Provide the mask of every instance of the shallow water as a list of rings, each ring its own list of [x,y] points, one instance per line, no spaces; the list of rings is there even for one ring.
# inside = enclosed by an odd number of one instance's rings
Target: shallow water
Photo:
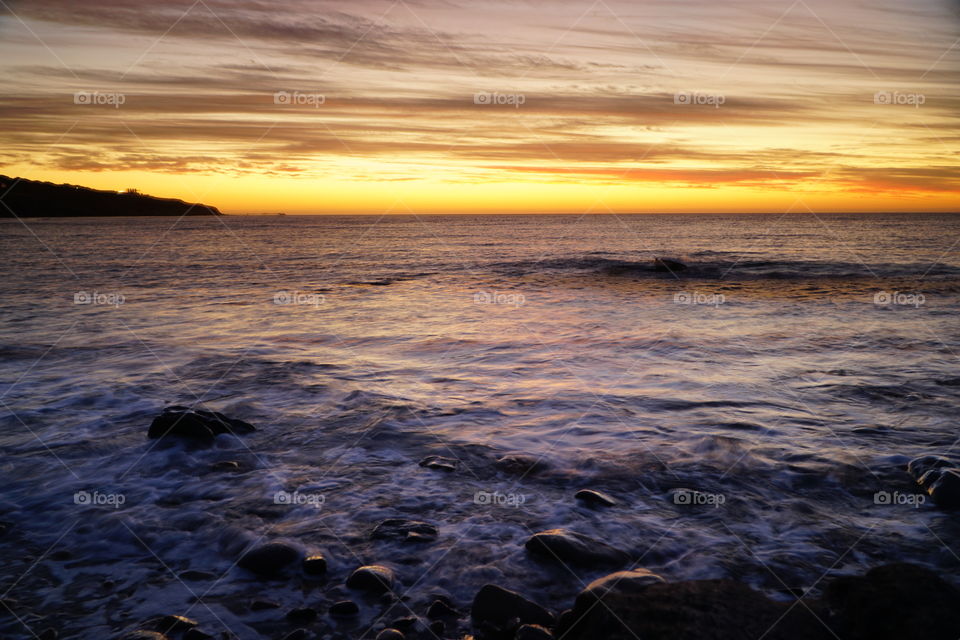
[[[434,593],[446,593],[463,608],[487,581],[514,588],[558,610],[603,569],[549,566],[527,556],[522,544],[534,531],[563,526],[606,541],[671,580],[733,576],[785,599],[790,589],[816,589],[822,578],[901,559],[956,573],[960,533],[956,518],[919,499],[903,467],[910,458],[926,452],[956,454],[960,283],[960,217],[930,215],[834,216],[486,216],[30,220],[1,222],[3,320],[0,330],[2,484],[3,578],[21,621],[2,621],[4,635],[23,638],[41,615],[55,618],[65,637],[109,636],[157,613],[182,613],[245,638],[287,629],[276,610],[250,614],[243,605],[254,596],[275,598],[289,608],[350,595],[341,585],[346,573],[363,562],[381,562],[395,567],[408,605],[419,614]],[[259,432],[203,449],[148,441],[145,430],[162,407],[173,404],[205,406],[257,424]],[[281,581],[264,586],[233,566],[238,549],[258,539],[285,539],[329,555],[330,577],[307,585]],[[428,520],[441,529],[438,541],[417,547],[368,539],[377,521],[396,516]],[[493,462],[507,453],[531,454],[547,468],[521,478],[497,470]],[[582,487],[605,490],[621,502],[608,510],[589,510],[572,497]],[[364,615],[342,637],[357,637],[383,623],[377,601],[363,601]],[[417,465],[427,454],[456,458],[459,468],[451,475]],[[675,256],[692,267],[678,274],[653,271],[652,257]],[[212,578],[180,581],[175,575],[188,569],[211,572]],[[277,492],[296,493],[304,505],[276,504]],[[238,460],[238,472],[211,471],[211,463]],[[695,489],[701,505],[683,504],[680,488]]]

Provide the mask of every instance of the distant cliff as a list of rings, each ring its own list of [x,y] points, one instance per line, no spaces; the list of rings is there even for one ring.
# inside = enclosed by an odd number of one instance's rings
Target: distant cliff
[[[74,185],[59,184],[0,176],[0,217],[68,217],[91,216],[184,216],[223,215],[216,207],[200,204],[192,204],[181,200],[158,198],[134,192],[103,191]]]

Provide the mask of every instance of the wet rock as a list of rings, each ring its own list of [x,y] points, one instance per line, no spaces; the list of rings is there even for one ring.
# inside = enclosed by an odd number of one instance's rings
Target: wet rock
[[[960,631],[960,593],[932,571],[910,564],[891,564],[872,569],[863,576],[847,576],[838,578],[829,583],[824,592],[824,599],[836,619],[838,635],[846,640],[902,640],[908,638],[931,640],[956,640]]]
[[[48,557],[52,560],[60,562],[68,560],[72,558],[72,553],[67,550],[59,550],[54,552],[50,553]]]
[[[918,482],[928,471],[944,468],[957,466],[952,461],[944,457],[935,455],[926,455],[914,459],[909,462],[907,468],[908,473]]]
[[[180,615],[165,615],[153,619],[148,622],[144,626],[152,630],[169,635],[183,632],[196,627],[198,623],[196,621]]]
[[[520,626],[515,636],[515,640],[553,640],[554,636],[548,629],[540,625],[525,625]]]
[[[376,640],[405,640],[405,635],[401,631],[392,628],[388,628],[383,630],[376,636]]]
[[[395,580],[395,576],[393,571],[387,567],[380,565],[368,565],[360,567],[353,572],[347,580],[346,585],[351,588],[357,589],[374,593],[383,593],[391,590]]]
[[[928,492],[937,506],[944,508],[960,508],[960,469],[956,468],[945,468],[940,470],[935,480],[929,484]],[[935,473],[932,471],[924,476]]]
[[[818,620],[827,617],[822,611],[815,615],[807,608],[774,601],[741,583],[729,580],[704,580],[675,583],[654,582],[637,589],[595,588],[577,597],[572,613],[565,615],[556,635],[567,640],[635,640],[639,638],[668,638],[672,640],[728,640],[734,638],[763,638],[767,640],[826,640],[835,638]],[[597,596],[602,600],[602,606],[598,605]],[[641,585],[646,581],[638,577]]]
[[[598,601],[613,591],[621,594],[628,593],[637,593],[652,585],[666,582],[662,577],[643,568],[615,572],[592,581],[578,596],[578,600],[583,599],[587,601]]]
[[[403,630],[408,630],[413,629],[416,625],[418,621],[417,617],[411,616],[401,618],[397,619],[391,622],[391,626]]]
[[[357,615],[359,612],[359,607],[355,602],[348,600],[342,600],[344,601],[339,601],[330,606],[329,611],[330,614],[335,617],[351,617]]]
[[[321,554],[313,554],[303,559],[302,566],[304,573],[310,576],[320,576],[326,573],[327,569],[327,562],[325,557]]]
[[[268,600],[254,600],[250,605],[250,611],[259,611],[271,609],[275,609],[280,608],[280,604],[276,602]]]
[[[279,542],[270,542],[247,551],[242,555],[238,563],[241,568],[248,570],[258,575],[267,577],[280,575],[291,565],[299,560],[301,556],[300,551],[291,545]]]
[[[622,565],[630,559],[627,554],[607,544],[584,535],[565,529],[552,529],[535,534],[524,544],[527,550],[546,559],[580,565],[587,566],[605,565],[610,566]]]
[[[514,620],[518,624],[538,624],[548,627],[552,627],[556,621],[554,615],[544,608],[513,591],[492,584],[488,584],[481,588],[475,597],[471,608],[471,616],[475,624],[490,623],[501,629],[508,627]]]
[[[589,506],[594,507],[607,507],[616,505],[617,501],[607,494],[599,491],[587,489],[581,489],[575,493],[575,498]]]
[[[547,465],[543,460],[538,457],[521,454],[508,454],[498,459],[495,463],[495,467],[502,472],[512,475],[528,475],[537,473],[546,469]]]
[[[183,640],[211,640],[215,637],[213,635],[205,632],[197,628],[192,628],[183,635]]]
[[[58,640],[59,636],[59,632],[53,628],[47,628],[37,633],[37,640]]]
[[[371,535],[371,539],[389,539],[407,542],[432,542],[438,537],[438,529],[434,525],[424,522],[399,518],[383,520],[376,526]]]
[[[442,599],[435,599],[427,611],[427,618],[431,620],[453,617],[455,618],[460,616],[460,612],[455,609],[450,603]]]
[[[211,464],[210,469],[213,471],[239,471],[241,467],[238,461],[219,461]]]
[[[688,269],[688,266],[682,262],[676,259],[661,257],[655,257],[653,261],[654,270],[660,272],[669,272],[684,271]]]
[[[308,607],[299,608],[293,609],[286,614],[286,619],[295,623],[310,623],[318,617],[318,613],[315,609]]]
[[[287,634],[283,638],[283,640],[305,640],[310,637],[309,630],[302,628],[297,628]]]
[[[419,462],[419,466],[435,470],[439,470],[447,472],[452,472],[456,470],[457,466],[457,460],[452,458],[433,455],[435,456],[428,456]]]
[[[435,620],[430,623],[428,628],[431,634],[435,637],[442,638],[446,630],[446,626],[444,622],[440,620]]]
[[[153,439],[165,437],[176,436],[207,442],[213,441],[214,436],[225,433],[230,433],[236,435],[249,433],[255,431],[255,427],[244,421],[229,418],[218,412],[176,406],[166,408],[153,421],[148,431],[148,437]]]
[[[140,629],[132,631],[122,636],[121,640],[169,640],[168,636],[158,632]]]

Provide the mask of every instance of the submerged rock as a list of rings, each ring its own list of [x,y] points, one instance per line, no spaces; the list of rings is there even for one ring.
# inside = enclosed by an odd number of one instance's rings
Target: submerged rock
[[[532,553],[539,555],[547,559],[588,566],[599,565],[621,565],[629,560],[628,555],[624,552],[596,539],[565,529],[553,529],[534,534],[525,544],[526,549]]]
[[[616,505],[617,501],[607,494],[599,491],[588,489],[581,489],[575,493],[575,498],[592,507],[607,507]]]
[[[548,629],[540,625],[534,625],[524,624],[518,628],[515,636],[515,640],[553,640],[554,636]]]
[[[271,542],[254,548],[245,552],[238,562],[238,566],[261,576],[276,576],[281,574],[292,564],[300,560],[301,552],[296,548],[288,544],[279,542]]]
[[[173,634],[187,631],[197,626],[197,622],[184,616],[176,615],[164,615],[150,620],[145,626],[151,630],[166,634]]]
[[[393,571],[387,567],[380,565],[366,565],[358,568],[351,574],[346,583],[348,587],[374,593],[383,593],[391,590],[395,580],[395,576]]]
[[[552,627],[555,623],[555,616],[543,607],[527,599],[515,592],[492,584],[488,584],[481,588],[474,598],[471,610],[471,616],[475,624],[479,626],[483,623],[491,623],[500,629],[504,629],[514,622],[518,624],[537,624],[547,627]]]
[[[121,640],[169,640],[168,636],[158,632],[140,629],[132,631],[122,636]]]
[[[206,442],[212,441],[215,436],[225,433],[237,435],[250,433],[256,430],[252,425],[242,420],[229,418],[221,413],[178,406],[166,407],[153,421],[148,432],[148,437],[152,439],[175,436]]]
[[[425,458],[419,462],[419,466],[431,469],[452,472],[456,470],[457,466],[457,459],[433,455]]]
[[[436,526],[425,522],[398,518],[383,520],[375,528],[371,534],[371,539],[389,539],[407,542],[431,542],[437,538],[438,530]]]
[[[443,618],[456,617],[460,617],[460,612],[453,607],[450,602],[438,598],[433,601],[428,610],[426,615],[428,619],[433,620]]]
[[[405,635],[400,631],[396,629],[390,628],[386,628],[379,633],[376,637],[376,640],[405,640]]]
[[[339,601],[330,606],[329,611],[330,614],[335,617],[349,617],[357,615],[359,612],[359,606],[354,602],[350,600],[342,600],[344,601]]]
[[[684,271],[688,269],[687,265],[676,259],[661,257],[655,257],[653,261],[654,269],[655,271],[664,272],[669,272]]]
[[[926,455],[914,459],[909,462],[907,468],[909,474],[918,482],[926,473],[932,470],[957,466],[953,461],[944,457],[935,455]]]
[[[542,459],[538,457],[522,454],[508,454],[498,459],[495,463],[495,467],[499,470],[512,475],[525,475],[537,473],[547,468],[547,464]]]

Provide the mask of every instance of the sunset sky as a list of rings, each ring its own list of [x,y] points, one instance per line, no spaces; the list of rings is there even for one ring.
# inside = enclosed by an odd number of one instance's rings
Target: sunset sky
[[[596,0],[349,0],[188,0],[165,2],[134,0],[0,0],[0,64],[5,80],[0,99],[0,174],[113,189],[128,188],[215,205],[227,212],[349,213],[468,212],[844,211],[958,210],[960,185],[960,2],[954,0]]]

